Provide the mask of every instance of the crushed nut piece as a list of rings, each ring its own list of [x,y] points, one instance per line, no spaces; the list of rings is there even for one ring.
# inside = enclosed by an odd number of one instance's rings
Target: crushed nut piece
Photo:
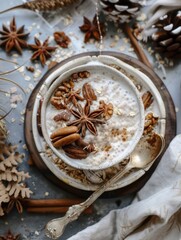
[[[62,109],[66,109],[67,107],[65,103],[65,100],[63,98],[59,97],[52,97],[50,100],[50,102],[55,108],[59,110]]]
[[[71,42],[70,38],[63,32],[54,32],[54,39],[59,46],[63,48],[68,48],[68,46]]]
[[[55,119],[53,120],[57,122],[60,121],[66,121],[70,120],[70,113],[66,111],[62,111],[62,112],[56,115],[55,115],[53,119]]]
[[[113,104],[111,103],[106,104],[102,99],[99,103],[100,103],[99,108],[104,110],[103,115],[106,120],[110,119],[113,114]]]
[[[28,66],[26,67],[27,71],[32,72],[36,71],[35,70],[33,66]]]
[[[125,128],[123,128],[121,134],[122,140],[123,142],[127,141],[128,137],[127,133],[127,129]]]
[[[154,128],[154,127],[158,122],[158,117],[156,117],[152,114],[154,113],[148,113],[145,118],[144,133],[144,135],[146,135],[152,132]]]

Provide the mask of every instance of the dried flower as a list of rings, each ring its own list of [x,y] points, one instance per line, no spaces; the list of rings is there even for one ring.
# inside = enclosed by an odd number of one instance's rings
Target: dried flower
[[[25,198],[29,198],[32,193],[30,189],[25,186],[24,181],[25,180],[30,177],[29,174],[22,171],[21,172],[17,170],[17,168],[18,164],[22,162],[23,155],[16,152],[17,146],[5,145],[4,145],[0,152],[0,192],[2,193],[0,199],[0,216],[4,215],[5,206],[8,206],[9,210],[10,211],[14,205],[14,203],[20,212],[22,211],[20,204],[15,199]],[[7,213],[7,209],[6,207],[6,211]]]
[[[55,51],[56,47],[48,46],[48,42],[49,38],[47,38],[42,44],[39,39],[35,37],[35,44],[29,44],[29,47],[34,51],[35,51],[31,58],[31,60],[34,60],[39,59],[43,67],[45,64],[47,59],[51,57],[51,53],[49,52]]]
[[[5,50],[8,54],[12,49],[16,49],[21,55],[22,53],[22,48],[23,48],[27,47],[27,43],[25,40],[29,34],[24,32],[24,26],[22,26],[19,28],[17,28],[15,18],[14,16],[12,20],[10,23],[10,24],[9,28],[3,24],[2,26],[2,30],[0,32],[1,35],[0,39],[1,39],[0,45],[1,47],[5,47]]]
[[[94,38],[98,41],[100,41],[101,36],[100,35],[99,28],[97,20],[97,16],[95,15],[92,22],[88,19],[89,18],[84,17],[84,23],[83,25],[79,27],[81,31],[86,33],[84,38],[84,42],[86,43],[88,42],[90,38]],[[105,28],[103,23],[100,23],[100,28],[102,36],[103,35],[105,34]]]

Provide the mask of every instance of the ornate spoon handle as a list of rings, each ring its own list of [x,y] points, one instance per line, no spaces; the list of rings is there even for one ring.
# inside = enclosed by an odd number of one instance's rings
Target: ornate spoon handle
[[[129,163],[125,168],[125,169],[120,172],[119,172],[113,177],[109,180],[100,186],[96,191],[92,193],[88,199],[81,203],[76,205],[71,206],[68,210],[64,217],[59,218],[51,220],[46,226],[46,234],[49,238],[54,239],[56,239],[62,235],[67,224],[77,219],[83,211],[91,205],[101,194],[105,192],[107,188],[117,181],[128,171],[133,167],[131,163]]]

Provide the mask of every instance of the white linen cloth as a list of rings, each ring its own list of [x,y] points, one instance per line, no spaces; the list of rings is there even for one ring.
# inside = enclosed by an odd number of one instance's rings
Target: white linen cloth
[[[173,139],[152,176],[142,189],[138,193],[132,204],[120,210],[113,210],[106,216],[97,223],[91,226],[71,237],[67,240],[124,240],[177,240],[181,240],[181,135],[178,135]]]

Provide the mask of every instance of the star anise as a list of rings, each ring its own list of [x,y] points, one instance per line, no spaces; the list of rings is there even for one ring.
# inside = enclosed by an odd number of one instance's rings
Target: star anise
[[[77,119],[72,121],[67,124],[68,126],[72,125],[77,126],[79,131],[83,138],[84,136],[85,138],[86,130],[87,128],[91,134],[92,133],[93,135],[97,135],[97,131],[96,124],[102,124],[106,122],[104,120],[99,118],[103,112],[103,109],[97,109],[91,112],[90,111],[90,104],[88,100],[83,108],[79,103],[77,105],[78,111],[74,109],[70,109],[71,112],[75,117]]]
[[[92,23],[88,18],[84,17],[84,21],[83,25],[79,27],[81,31],[86,33],[84,38],[84,42],[86,43],[88,42],[90,38],[94,38],[98,41],[100,41],[101,37],[100,35],[99,28],[97,20],[97,15],[95,15],[92,21]],[[102,35],[106,34],[105,33],[105,27],[103,23],[100,23],[100,30]]]
[[[39,59],[43,67],[45,64],[47,59],[51,57],[51,52],[55,50],[56,48],[57,47],[48,46],[48,44],[49,38],[47,38],[42,44],[39,39],[35,37],[34,40],[35,40],[35,44],[29,44],[29,47],[34,51],[35,51],[31,58],[31,60],[34,60]]]
[[[72,102],[74,106],[77,106],[78,102],[78,100],[83,101],[84,99],[84,98],[80,96],[81,89],[75,90],[71,89],[73,90],[69,90],[71,91],[67,94],[67,98],[66,102],[67,104],[71,102]]]
[[[18,213],[22,213],[23,211],[23,207],[21,203],[20,199],[12,197],[10,201],[9,200],[8,204],[6,208],[6,212],[9,213],[15,206],[16,208],[18,212]]]
[[[21,55],[22,53],[22,48],[23,48],[27,47],[27,43],[25,39],[26,39],[29,34],[24,32],[24,25],[19,28],[17,28],[15,18],[14,16],[12,20],[10,23],[9,28],[3,24],[2,26],[2,30],[0,32],[1,35],[0,40],[1,40],[0,45],[1,47],[5,47],[5,50],[8,54],[12,49],[16,49]]]
[[[19,240],[21,235],[19,234],[13,235],[11,231],[9,229],[7,233],[5,236],[0,236],[0,240]]]

